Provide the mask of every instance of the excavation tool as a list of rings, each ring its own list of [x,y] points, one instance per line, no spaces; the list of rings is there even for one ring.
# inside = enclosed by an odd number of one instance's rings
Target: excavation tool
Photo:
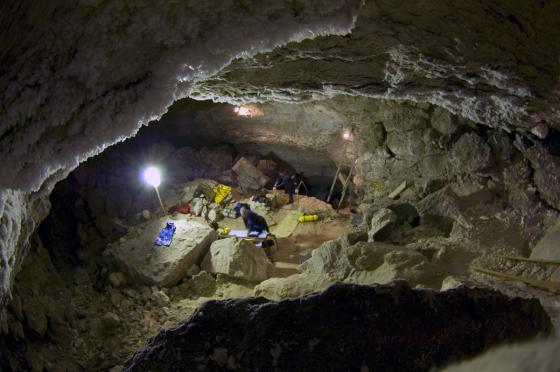
[[[539,280],[531,278],[499,272],[477,267],[473,267],[472,270],[479,273],[496,277],[503,280],[521,282],[532,286],[538,288],[553,291],[560,291],[560,282],[558,282],[547,280]],[[560,265],[560,261],[541,259],[535,259],[513,256],[499,256],[508,260],[524,262],[535,264],[552,265]]]

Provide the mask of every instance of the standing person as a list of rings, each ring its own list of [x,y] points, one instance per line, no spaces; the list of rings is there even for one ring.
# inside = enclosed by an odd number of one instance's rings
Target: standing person
[[[248,229],[250,233],[254,231],[260,234],[261,232],[265,231],[269,232],[269,228],[265,218],[245,207],[240,208],[240,213],[246,228]]]
[[[282,171],[281,170],[279,179],[275,182],[274,188],[276,188],[282,186],[289,197],[289,200],[287,204],[292,204],[294,200],[293,201],[293,196],[295,192],[297,185],[297,177],[294,175],[290,176],[286,173]]]

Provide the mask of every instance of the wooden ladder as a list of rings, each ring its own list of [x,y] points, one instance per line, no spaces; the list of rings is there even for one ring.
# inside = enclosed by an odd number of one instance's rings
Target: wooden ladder
[[[339,210],[344,200],[350,181],[355,165],[355,163],[351,166],[349,172],[345,177],[342,173],[343,164],[344,163],[340,162],[332,182],[329,193],[326,200],[328,204],[331,199],[335,186],[337,181],[340,181],[342,185],[342,191],[341,195],[340,200],[336,209]]]

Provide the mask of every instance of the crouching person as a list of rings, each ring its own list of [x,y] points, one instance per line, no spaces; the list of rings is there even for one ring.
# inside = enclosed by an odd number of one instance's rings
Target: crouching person
[[[249,236],[252,232],[256,232],[258,235],[264,231],[269,232],[269,228],[267,223],[265,219],[261,216],[254,212],[249,209],[243,207],[240,209],[240,213],[246,228],[249,230]]]

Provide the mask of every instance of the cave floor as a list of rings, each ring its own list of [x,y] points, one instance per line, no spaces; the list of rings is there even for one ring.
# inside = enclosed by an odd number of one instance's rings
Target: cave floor
[[[119,370],[126,359],[145,343],[146,339],[166,327],[172,327],[190,316],[200,304],[208,300],[236,298],[254,296],[255,284],[223,276],[199,275],[170,288],[142,285],[131,283],[116,286],[98,279],[107,276],[107,268],[99,256],[96,263],[70,268],[54,267],[45,248],[38,242],[27,260],[36,262],[25,265],[16,283],[16,302],[23,303],[24,312],[29,319],[34,313],[37,318],[27,320],[35,329],[25,331],[47,338],[50,342],[26,340],[25,356],[36,370],[66,371],[81,370]],[[440,260],[437,270],[452,275],[467,277],[469,285],[495,288],[509,295],[538,298],[557,327],[560,319],[560,302],[555,294],[539,290],[520,283],[509,283],[476,274],[470,274],[470,262],[491,268],[522,273],[528,270],[536,277],[546,275],[540,268],[530,268],[524,264],[505,262],[499,259],[504,254],[520,255],[519,248],[511,241],[523,235],[522,229],[513,216],[504,214],[481,219],[479,212],[470,219],[468,212],[464,225],[473,227],[455,231],[455,241],[470,240],[470,244],[460,245],[460,249],[448,249],[447,256]],[[348,215],[327,217],[318,222],[299,224],[291,236],[279,239],[279,248],[271,254],[275,264],[274,277],[285,277],[299,273],[296,266],[322,243],[339,237],[354,230]],[[272,228],[299,205],[287,206],[284,194],[279,196],[279,208],[266,216]],[[242,229],[242,219],[224,219],[219,224]],[[48,315],[24,310],[31,307],[42,309]],[[486,239],[501,242],[492,246],[484,244]]]

